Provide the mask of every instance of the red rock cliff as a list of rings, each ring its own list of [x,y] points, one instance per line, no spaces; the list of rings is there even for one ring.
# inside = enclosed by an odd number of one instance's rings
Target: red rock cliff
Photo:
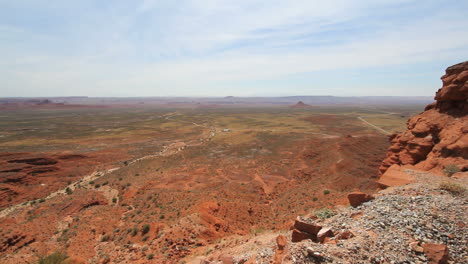
[[[400,165],[413,165],[417,169],[428,171],[432,171],[440,174],[445,166],[453,164],[458,166],[461,171],[468,171],[468,61],[451,66],[446,69],[446,74],[441,77],[443,83],[443,87],[437,91],[435,98],[436,102],[427,106],[424,112],[409,119],[407,123],[407,130],[400,134],[391,136],[391,145],[388,151],[387,156],[380,167],[380,173],[382,174],[391,166],[395,164]]]

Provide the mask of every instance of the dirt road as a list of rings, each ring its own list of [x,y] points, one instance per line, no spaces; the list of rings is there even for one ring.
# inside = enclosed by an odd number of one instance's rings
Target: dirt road
[[[386,135],[390,135],[392,133],[390,132],[385,130],[367,121],[361,117],[359,115],[358,119],[375,129],[382,133]]]

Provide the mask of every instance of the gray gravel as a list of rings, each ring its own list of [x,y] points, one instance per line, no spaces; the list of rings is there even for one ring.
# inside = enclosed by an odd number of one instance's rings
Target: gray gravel
[[[414,251],[409,244],[413,242],[424,243],[435,243],[448,245],[450,255],[449,263],[468,263],[467,245],[468,235],[466,226],[468,218],[467,213],[468,205],[466,195],[456,196],[428,184],[412,184],[402,187],[396,188],[390,192],[356,208],[346,208],[333,217],[325,221],[324,225],[332,226],[334,231],[351,230],[356,236],[350,239],[338,241],[336,245],[332,244],[317,244],[310,241],[306,241],[292,245],[290,249],[290,260],[295,263],[428,263],[424,253]],[[363,214],[353,219],[351,215]]]

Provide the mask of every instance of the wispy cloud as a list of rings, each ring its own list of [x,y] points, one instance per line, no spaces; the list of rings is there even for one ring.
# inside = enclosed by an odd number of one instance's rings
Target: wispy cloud
[[[373,94],[408,94],[408,88],[413,88],[413,94],[429,95],[434,91],[423,87],[439,85],[436,75],[429,78],[420,73],[421,69],[432,75],[436,69],[439,75],[447,63],[455,63],[468,58],[468,19],[464,13],[468,5],[459,1],[415,1],[408,0],[322,1],[239,0],[234,1],[201,0],[183,1],[150,0],[136,1],[81,1],[70,4],[65,1],[31,1],[0,2],[0,83],[0,96],[31,95],[95,95],[99,96],[186,95],[316,94],[354,95]],[[392,71],[392,78],[401,74],[408,84],[385,79],[383,75],[371,76],[373,69],[385,67]],[[401,69],[418,71],[412,79]],[[360,78],[350,77],[350,72],[358,73]],[[333,76],[328,82],[322,77]]]

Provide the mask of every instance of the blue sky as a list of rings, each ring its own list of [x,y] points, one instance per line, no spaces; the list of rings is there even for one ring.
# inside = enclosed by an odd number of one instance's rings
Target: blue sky
[[[432,95],[441,86],[440,77],[446,67],[468,59],[468,1],[352,0],[315,1],[311,0],[223,0],[93,0],[68,1],[60,0],[0,0],[0,96],[228,96],[338,95],[351,96],[376,95]]]

